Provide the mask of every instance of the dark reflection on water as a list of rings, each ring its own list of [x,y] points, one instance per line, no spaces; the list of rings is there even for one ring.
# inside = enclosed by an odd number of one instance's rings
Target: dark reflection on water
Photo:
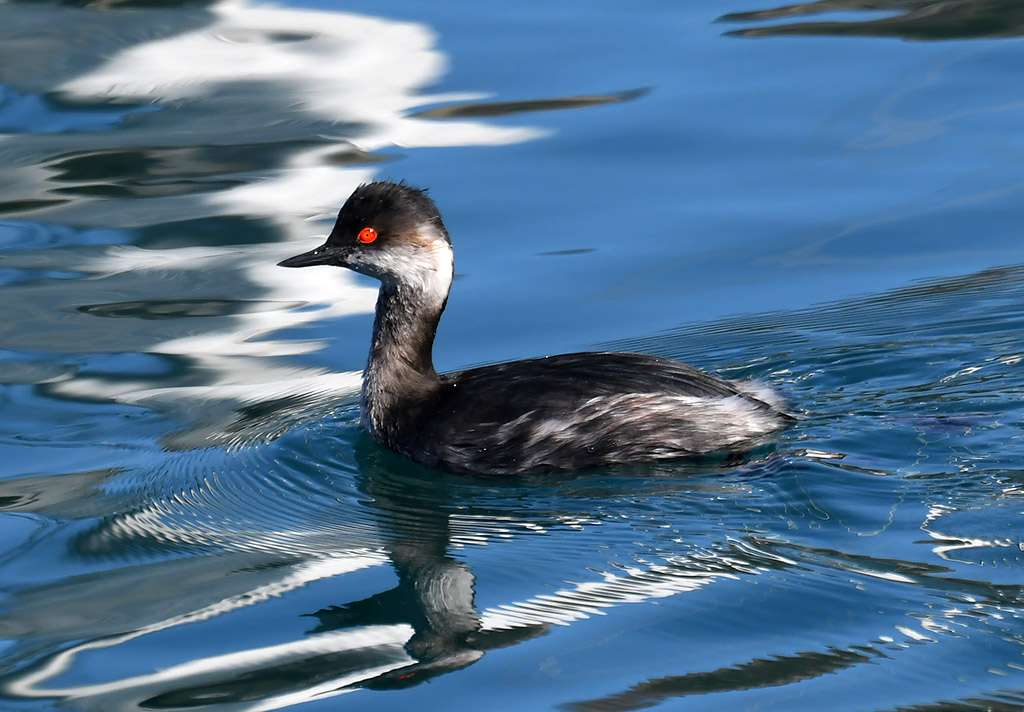
[[[104,149],[63,154],[47,166],[54,173],[49,180],[68,186],[54,189],[59,194],[117,198],[132,197],[158,197],[224,190],[244,182],[227,180],[225,176],[276,167],[295,150],[312,145],[308,142],[295,141],[256,145],[241,143],[225,146],[139,147],[130,149]]]
[[[92,315],[113,318],[154,319],[170,319],[236,315],[270,310],[293,309],[303,305],[274,302],[262,302],[251,300],[180,299],[182,300],[150,300],[79,306],[78,310]]]
[[[507,102],[493,102],[462,104],[433,108],[413,113],[410,115],[422,118],[480,118],[504,116],[527,112],[585,108],[633,100],[645,95],[647,90],[639,89],[611,94],[587,96],[566,97],[551,99],[541,99]]]
[[[729,35],[749,37],[792,36],[844,36],[889,37],[923,41],[1016,37],[1024,34],[1024,7],[1015,0],[881,0],[866,3],[861,0],[820,0],[816,2],[788,5],[765,10],[727,14],[719,20],[729,22],[771,21],[822,13],[859,11],[892,12],[892,16],[861,21],[843,20],[778,24],[731,31]]]
[[[863,651],[845,650],[830,650],[826,652],[807,652],[792,656],[781,656],[768,659],[758,659],[745,664],[720,670],[661,678],[639,684],[622,693],[604,698],[568,704],[563,708],[580,712],[620,712],[647,708],[674,697],[709,694],[776,686],[796,683],[807,679],[836,673],[853,666],[871,662],[872,658],[880,658],[884,654],[867,646]]]

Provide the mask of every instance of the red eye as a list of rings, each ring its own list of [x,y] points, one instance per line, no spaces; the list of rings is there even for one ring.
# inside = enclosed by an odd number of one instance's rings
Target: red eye
[[[357,234],[357,239],[360,243],[367,244],[374,242],[377,238],[377,233],[375,229],[371,227],[365,227]]]

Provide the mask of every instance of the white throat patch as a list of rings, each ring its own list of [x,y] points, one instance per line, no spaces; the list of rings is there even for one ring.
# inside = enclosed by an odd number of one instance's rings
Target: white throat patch
[[[384,284],[391,286],[405,286],[422,296],[421,306],[439,307],[447,297],[453,277],[453,251],[445,239],[439,237],[428,242],[425,238],[417,244],[410,244],[393,247],[378,257],[378,268],[382,274],[379,277]]]

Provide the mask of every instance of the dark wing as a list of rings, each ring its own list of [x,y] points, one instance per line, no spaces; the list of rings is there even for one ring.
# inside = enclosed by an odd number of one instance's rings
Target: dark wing
[[[440,406],[469,415],[468,410],[477,413],[477,422],[506,422],[532,410],[551,408],[557,410],[570,409],[591,398],[632,393],[661,393],[702,398],[724,398],[741,393],[732,383],[680,362],[665,358],[641,354],[610,352],[583,352],[512,362],[441,375],[445,395]]]
[[[424,436],[423,447],[437,463],[454,470],[507,474],[534,469],[573,469],[616,462],[629,462],[679,456],[686,453],[703,452],[744,439],[744,434],[725,436],[705,413],[708,406],[738,396],[746,401],[760,428],[772,428],[773,407],[742,391],[733,383],[708,374],[685,364],[660,357],[623,353],[576,353],[489,366],[441,376],[441,387],[418,415],[414,431]]]

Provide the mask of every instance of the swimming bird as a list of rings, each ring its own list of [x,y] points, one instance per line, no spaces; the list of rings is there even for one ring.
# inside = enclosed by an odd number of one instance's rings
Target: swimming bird
[[[424,191],[402,183],[379,181],[360,185],[345,202],[324,245],[280,262],[285,268],[330,265],[345,267],[380,280],[368,362],[361,381],[361,422],[377,442],[420,463],[458,473],[513,475],[544,471],[565,471],[627,463],[653,462],[715,452],[742,452],[793,421],[777,394],[755,382],[722,379],[675,360],[637,353],[589,352],[534,358],[438,375],[431,359],[436,330],[448,299],[454,268],[453,244],[437,207]]]

